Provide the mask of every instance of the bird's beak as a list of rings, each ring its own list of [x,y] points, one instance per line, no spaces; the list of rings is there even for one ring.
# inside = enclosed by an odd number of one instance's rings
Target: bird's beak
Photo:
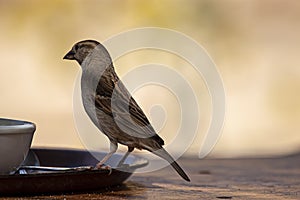
[[[72,50],[71,50],[62,58],[65,59],[70,60],[74,60],[75,58],[75,52]]]

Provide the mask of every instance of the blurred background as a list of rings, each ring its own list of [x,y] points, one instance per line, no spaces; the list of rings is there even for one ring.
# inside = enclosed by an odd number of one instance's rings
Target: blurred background
[[[61,59],[76,41],[90,38],[102,41],[116,34],[131,29],[152,26],[173,29],[188,35],[204,47],[216,64],[223,80],[226,96],[226,117],[222,135],[210,156],[216,157],[275,156],[294,153],[300,151],[300,58],[300,2],[296,0],[247,0],[243,1],[229,0],[174,1],[169,0],[159,1],[118,0],[108,1],[85,1],[73,0],[67,1],[9,0],[0,0],[0,89],[1,93],[0,110],[0,117],[22,119],[35,122],[38,127],[34,137],[33,146],[42,146],[78,148],[84,148],[76,130],[73,115],[73,91],[76,77],[80,69],[76,62],[67,62]],[[166,56],[148,51],[145,56],[139,56],[139,51],[116,62],[116,71],[122,76],[138,63],[159,62]],[[205,117],[200,122],[199,135],[187,153],[198,154],[209,120],[210,112],[208,95],[199,95],[200,105]],[[151,96],[146,88],[134,94],[144,109],[151,105]],[[169,143],[172,139],[172,123],[164,128],[171,127],[159,134]],[[184,63],[173,58],[165,62],[171,66],[184,68]],[[107,141],[104,136],[103,141],[99,141],[99,148],[108,149]],[[161,96],[162,101],[168,102],[172,101]],[[204,88],[203,83],[199,83],[199,89]],[[146,109],[147,116],[150,111]]]

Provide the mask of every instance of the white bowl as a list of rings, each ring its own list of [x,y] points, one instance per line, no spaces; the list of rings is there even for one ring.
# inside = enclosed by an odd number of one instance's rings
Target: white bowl
[[[36,128],[35,124],[28,122],[16,120],[6,119],[0,118],[0,174],[9,174],[15,172],[25,159],[30,148],[34,132]]]

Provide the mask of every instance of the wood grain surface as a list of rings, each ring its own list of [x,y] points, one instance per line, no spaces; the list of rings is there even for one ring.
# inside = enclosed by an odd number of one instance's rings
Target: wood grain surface
[[[1,199],[74,199],[87,199],[159,199],[270,199],[274,200],[279,199],[300,199],[300,154],[279,158],[247,159],[208,159],[200,160],[196,158],[182,158],[179,161],[191,178],[191,182],[186,182],[180,178],[172,168],[168,167],[161,170],[149,173],[138,173],[133,175],[128,181],[121,185],[96,191],[83,193],[36,196],[18,197],[2,197]]]

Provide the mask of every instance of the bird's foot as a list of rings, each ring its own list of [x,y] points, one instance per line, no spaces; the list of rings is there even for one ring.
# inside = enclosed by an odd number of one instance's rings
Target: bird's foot
[[[109,176],[112,172],[112,167],[111,166],[100,163],[98,163],[95,168],[96,169],[100,170],[98,169],[103,170],[109,170],[109,174],[108,174]]]
[[[95,168],[92,166],[79,166],[81,167],[77,167],[76,170],[77,171],[81,171],[92,170]]]

